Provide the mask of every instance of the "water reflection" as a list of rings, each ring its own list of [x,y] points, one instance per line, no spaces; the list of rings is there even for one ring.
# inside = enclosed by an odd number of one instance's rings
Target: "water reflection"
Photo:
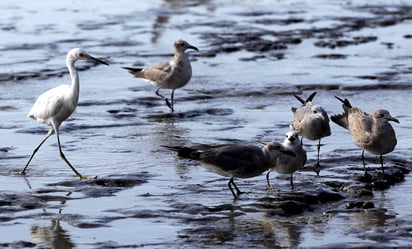
[[[186,139],[191,137],[190,133],[190,129],[181,127],[179,124],[175,124],[174,119],[158,119],[156,124],[153,128],[153,134],[151,137],[153,143],[156,144],[159,149],[161,149],[160,145],[171,145],[169,146],[187,144],[191,142]],[[182,176],[186,174],[191,168],[184,164],[178,163],[174,163],[176,175]],[[165,155],[173,159],[173,154],[169,155]],[[165,152],[158,152],[163,154]]]
[[[384,226],[388,225],[388,221],[397,217],[394,215],[390,215],[385,213],[386,210],[382,209],[374,209],[372,210],[368,210],[352,213],[349,215],[349,219],[351,222],[351,227],[355,229],[374,228],[384,227]]]
[[[288,221],[278,221],[271,218],[265,217],[262,222],[263,232],[265,239],[265,243],[267,246],[271,246],[275,245],[288,248],[297,248],[300,243],[302,231],[302,229],[297,223],[293,223]]]
[[[69,236],[66,231],[62,228],[60,224],[60,220],[56,218],[51,219],[51,224],[48,226],[39,226],[35,225],[31,227],[30,232],[30,236],[33,243],[49,248],[58,249],[70,249],[75,247],[75,244],[71,240]]]
[[[170,17],[172,15],[171,11],[179,13],[182,12],[187,12],[190,7],[194,6],[198,6],[200,5],[205,7],[209,11],[215,11],[216,7],[215,4],[211,4],[209,0],[188,1],[176,0],[164,0],[162,4],[161,4],[159,8],[159,12],[152,26],[152,33],[151,42],[155,44],[161,36],[170,21]]]
[[[23,174],[23,178],[29,190],[33,189],[32,188],[32,187],[28,178],[24,175]]]
[[[210,57],[198,57],[197,83],[192,85],[192,91],[198,91],[198,99],[181,97],[182,109],[233,110],[222,114],[207,115],[202,111],[186,113],[182,118],[164,115],[157,121],[145,116],[159,110],[157,101],[150,103],[152,98],[139,98],[135,103],[128,89],[146,90],[146,85],[131,80],[115,69],[101,71],[89,69],[90,79],[96,78],[96,83],[85,85],[84,97],[94,104],[82,107],[72,121],[74,129],[93,122],[97,126],[86,131],[81,139],[71,138],[71,149],[84,148],[83,144],[98,145],[101,152],[99,175],[119,172],[126,181],[138,170],[148,169],[149,174],[161,174],[162,181],[155,180],[107,197],[108,202],[119,203],[125,208],[134,207],[136,203],[162,210],[171,210],[170,204],[179,199],[202,203],[227,202],[227,194],[223,181],[215,180],[211,187],[203,185],[210,173],[190,172],[201,178],[189,183],[175,180],[173,173],[181,175],[194,168],[187,163],[175,163],[174,155],[161,151],[159,145],[176,143],[187,144],[236,137],[245,141],[268,135],[272,125],[276,128],[284,128],[290,117],[289,92],[318,90],[324,98],[320,98],[332,113],[341,108],[338,103],[328,103],[334,95],[345,95],[366,103],[371,110],[378,103],[387,103],[410,124],[411,116],[404,107],[410,93],[410,56],[405,56],[412,38],[407,23],[410,7],[385,6],[359,9],[349,0],[349,9],[325,0],[315,4],[311,1],[296,1],[288,8],[276,9],[270,8],[274,1],[247,1],[250,8],[241,9],[232,1],[211,1],[218,9],[215,15],[207,13],[209,7],[189,7],[207,1],[197,0],[166,0],[160,3],[152,1],[150,9],[157,8],[156,13],[143,19],[129,10],[131,4],[125,4],[124,16],[102,15],[94,11],[96,1],[81,1],[86,8],[79,8],[78,2],[65,11],[52,11],[60,8],[55,4],[41,4],[48,14],[63,15],[54,30],[40,37],[30,31],[35,24],[44,25],[39,15],[34,19],[16,0],[18,7],[12,11],[3,8],[3,15],[9,12],[10,17],[3,16],[2,33],[13,26],[2,53],[0,64],[7,66],[7,71],[21,72],[16,76],[32,80],[13,82],[11,73],[0,77],[0,88],[6,97],[2,96],[3,116],[2,132],[3,141],[16,141],[17,155],[25,153],[24,139],[19,142],[18,136],[25,136],[32,124],[21,112],[28,104],[30,92],[38,91],[42,84],[40,80],[47,77],[46,85],[61,73],[59,58],[40,62],[50,52],[55,52],[55,48],[46,44],[59,44],[59,51],[71,45],[93,47],[122,64],[137,59],[127,42],[101,48],[101,39],[128,40],[132,34],[134,40],[147,40],[147,30],[153,31],[153,41],[165,42],[171,37],[186,33],[201,43]],[[182,212],[178,208],[158,219],[146,219],[152,226],[147,227],[147,242],[160,247],[171,247],[182,238],[169,235],[159,243],[157,225],[163,223],[175,225],[177,230],[193,226],[197,233],[186,233],[190,247],[201,242],[191,237],[201,236],[203,243],[235,242],[240,247],[299,247],[298,241],[316,241],[328,243],[336,237],[331,235],[337,231],[344,236],[340,241],[350,244],[361,231],[398,229],[388,215],[379,210],[345,213],[341,216],[310,225],[304,217],[281,221],[276,216],[261,217],[250,204],[233,208],[241,216],[229,215],[227,210],[212,212]],[[312,185],[328,182],[354,182],[355,166],[344,154],[353,154],[353,145],[344,133],[336,130],[335,138],[324,147],[331,153],[323,155],[328,162],[324,175]],[[33,217],[18,219],[22,215],[15,211],[9,215],[16,218],[16,230],[24,226],[26,238],[30,230],[36,240],[47,239],[39,248],[58,242],[49,242],[59,236],[68,247],[72,241],[67,236],[77,230],[55,215],[34,225],[41,211],[35,208]],[[411,192],[400,184],[393,187],[392,195],[378,205],[375,190],[373,199],[375,206],[402,213],[406,219],[404,227],[409,231],[411,219],[409,207],[403,204]],[[404,123],[399,129],[399,152],[395,158],[410,160],[411,136],[410,125]],[[364,43],[333,49],[316,46],[317,42],[345,42],[359,36],[369,36],[371,32],[377,35],[378,42]],[[12,190],[21,189],[4,169],[19,169],[22,159],[2,160],[4,184]],[[96,204],[96,195],[81,193],[87,197],[77,200],[70,208],[72,215],[82,215],[82,207]],[[128,23],[137,29],[120,29],[115,25],[93,22],[96,28],[85,33],[81,22],[95,18],[110,23]],[[96,238],[79,233],[77,240],[98,244],[107,232],[106,228],[89,228]],[[253,202],[265,191],[256,182],[250,182],[261,189],[243,197],[238,203]],[[288,48],[266,52],[265,47],[278,40],[284,41]],[[119,222],[111,224],[121,235],[131,229]],[[381,48],[379,41],[390,41],[397,45],[390,51]],[[34,188],[43,180],[52,181],[49,177],[32,176],[31,180]],[[117,111],[110,120],[105,120],[104,108]],[[92,156],[80,160],[85,165],[97,165]],[[321,217],[322,204],[315,204],[313,214]],[[126,243],[123,235],[112,239],[121,247]],[[112,214],[99,212],[90,216],[105,219]],[[138,193],[151,193],[156,187],[158,196],[143,196]],[[4,221],[1,227],[6,233],[12,227]],[[37,58],[34,64],[26,58],[28,54]],[[48,205],[48,201],[41,198],[39,206]],[[125,222],[135,221],[137,217],[125,217]],[[391,73],[394,83],[383,78]],[[38,168],[40,173],[48,168],[46,164]],[[343,53],[341,58],[334,58],[334,53]],[[143,50],[152,50],[157,47],[149,45]],[[49,164],[60,163],[51,157]],[[24,20],[13,22],[13,16]],[[314,56],[326,55],[326,60]],[[1,244],[6,243],[8,238],[2,238]],[[68,25],[67,16],[74,22]],[[394,206],[389,200],[397,199]],[[388,21],[395,23],[387,28]],[[384,26],[377,24],[384,19]],[[100,126],[99,122],[111,122]],[[24,236],[16,235],[18,241]],[[137,96],[146,96],[144,91]],[[21,49],[7,49],[16,46]],[[27,46],[21,45],[31,40]],[[185,220],[180,224],[175,220]],[[5,107],[13,106],[11,111]],[[166,121],[176,119],[175,123]],[[276,56],[286,54],[283,58]],[[206,101],[201,102],[202,95]]]
[[[151,42],[155,44],[163,32],[164,29],[166,25],[169,21],[169,16],[165,15],[158,15],[155,20],[152,26],[152,33]]]
[[[71,241],[70,237],[66,231],[61,227],[60,222],[61,214],[63,209],[60,208],[57,215],[51,214],[50,223],[52,223],[48,226],[33,225],[30,229],[30,236],[33,243],[49,248],[56,249],[70,249],[75,247],[75,244]],[[60,205],[66,204],[66,199],[60,200]],[[73,193],[69,191],[65,196],[68,197]],[[49,212],[43,207],[43,213],[46,214]],[[25,178],[29,186],[31,185],[26,178]]]
[[[262,218],[258,218],[260,214],[255,213],[243,215],[238,211],[239,207],[231,205],[226,205],[225,211],[221,210],[219,214],[215,213],[209,215],[205,217],[193,228],[186,231],[188,237],[195,236],[199,236],[203,245],[227,245],[243,247],[246,244],[252,244],[257,247],[262,246],[265,248],[298,248],[303,238],[303,233],[304,223],[300,222],[296,222],[295,218],[285,219],[264,214]],[[222,215],[224,213],[223,217],[217,218],[216,215]],[[242,208],[247,208],[247,206],[242,206]],[[214,208],[220,209],[217,207],[210,209],[214,210]]]
[[[366,231],[369,229],[377,229],[385,227],[390,225],[391,220],[395,219],[397,215],[389,214],[387,212],[387,208],[390,207],[394,209],[393,205],[391,201],[386,198],[385,192],[379,192],[381,193],[376,193],[374,202],[370,202],[373,206],[373,208],[361,210],[357,212],[349,213],[348,218],[351,228],[361,231]]]

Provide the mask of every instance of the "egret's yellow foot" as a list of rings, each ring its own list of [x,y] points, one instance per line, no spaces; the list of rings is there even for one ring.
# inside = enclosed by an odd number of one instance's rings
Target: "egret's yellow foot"
[[[80,180],[91,179],[97,179],[97,176],[90,176],[78,175],[78,179]]]

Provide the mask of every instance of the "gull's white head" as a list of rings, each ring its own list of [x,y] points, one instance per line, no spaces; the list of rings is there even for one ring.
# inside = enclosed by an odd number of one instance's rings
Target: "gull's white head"
[[[291,146],[300,145],[300,141],[298,133],[294,131],[290,131],[286,133],[284,143],[282,143],[286,146]]]

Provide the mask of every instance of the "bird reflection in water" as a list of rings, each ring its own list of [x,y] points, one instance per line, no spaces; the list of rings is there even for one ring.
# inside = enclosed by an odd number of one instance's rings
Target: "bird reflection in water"
[[[60,223],[62,209],[59,209],[58,215],[50,214],[51,219],[50,220],[51,224],[48,226],[33,225],[30,230],[30,236],[33,243],[43,246],[47,248],[56,249],[68,249],[75,248],[75,244],[71,240],[66,230],[63,229]],[[73,192],[69,192],[64,196],[70,196]],[[63,205],[67,202],[64,200],[59,203]],[[45,214],[47,213],[46,209],[42,209]]]
[[[302,226],[297,225],[292,222],[286,221],[281,221],[265,216],[262,222],[262,227],[265,240],[264,243],[267,245],[275,246],[274,245],[284,248],[297,248],[302,238],[301,237],[302,231]]]
[[[39,226],[35,225],[31,227],[30,232],[30,236],[33,243],[49,248],[56,249],[70,249],[75,247],[75,244],[71,240],[69,236],[65,230],[61,227],[59,219],[51,219],[51,226]]]

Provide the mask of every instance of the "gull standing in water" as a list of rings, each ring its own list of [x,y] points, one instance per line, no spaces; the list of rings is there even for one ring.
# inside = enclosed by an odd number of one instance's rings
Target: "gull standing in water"
[[[164,147],[176,151],[178,156],[199,161],[203,163],[210,170],[222,176],[231,177],[228,183],[228,187],[236,200],[242,192],[239,189],[234,182],[234,178],[249,178],[257,176],[268,170],[273,164],[277,157],[281,155],[286,154],[291,157],[295,157],[295,153],[283,148],[282,144],[277,142],[271,142],[266,144],[261,148],[251,145],[228,144],[224,145],[197,145],[190,147],[186,147],[162,146]],[[236,189],[236,194],[232,187],[232,186]]]
[[[49,90],[40,95],[34,104],[28,115],[28,117],[50,126],[50,129],[42,141],[35,148],[29,160],[22,171],[19,173],[24,174],[34,156],[43,144],[52,134],[56,134],[60,156],[74,172],[78,177],[80,179],[88,178],[81,175],[71,164],[66,158],[62,150],[59,137],[59,128],[62,122],[66,120],[75,110],[78,104],[79,92],[79,77],[76,69],[74,65],[77,60],[87,60],[96,62],[102,64],[108,65],[108,63],[93,57],[80,48],[73,48],[68,53],[66,57],[66,64],[69,71],[72,82],[71,85],[62,85]]]
[[[326,137],[331,135],[331,132],[329,122],[329,118],[325,110],[319,105],[315,105],[311,102],[316,94],[316,92],[314,92],[305,100],[296,95],[294,95],[297,100],[303,105],[298,108],[292,107],[292,111],[294,115],[294,120],[292,126],[292,130],[296,131],[300,135],[304,138],[311,140],[318,140],[317,153],[317,161],[315,166],[315,170],[318,176],[319,175],[320,169],[320,154],[321,138]]]
[[[164,62],[159,63],[151,67],[141,68],[123,67],[136,77],[147,81],[157,87],[156,94],[164,100],[173,113],[174,109],[174,93],[175,89],[180,88],[184,86],[190,81],[192,74],[192,70],[190,61],[188,55],[184,52],[188,49],[193,49],[198,51],[198,48],[189,44],[189,43],[183,40],[177,40],[174,44],[174,58],[172,61]],[[172,89],[171,100],[164,96],[159,93],[159,89]]]
[[[356,145],[362,149],[362,154],[361,154],[364,170],[366,175],[366,168],[364,158],[364,152],[365,150],[374,155],[379,155],[382,171],[383,175],[384,173],[383,159],[382,155],[393,151],[397,143],[395,132],[389,121],[399,123],[399,120],[390,115],[389,111],[382,109],[376,110],[372,116],[362,111],[360,108],[352,107],[348,99],[342,99],[335,96],[343,105],[344,113],[331,116],[331,120],[342,127],[349,130],[353,141]]]
[[[293,179],[293,173],[295,172],[304,166],[307,160],[306,151],[303,149],[301,141],[297,132],[291,131],[286,133],[284,141],[282,145],[283,149],[294,153],[294,157],[289,154],[281,154],[277,157],[269,171],[266,175],[267,184],[270,188],[269,175],[271,171],[275,171],[280,174],[290,174],[290,184],[292,189],[294,188]]]

